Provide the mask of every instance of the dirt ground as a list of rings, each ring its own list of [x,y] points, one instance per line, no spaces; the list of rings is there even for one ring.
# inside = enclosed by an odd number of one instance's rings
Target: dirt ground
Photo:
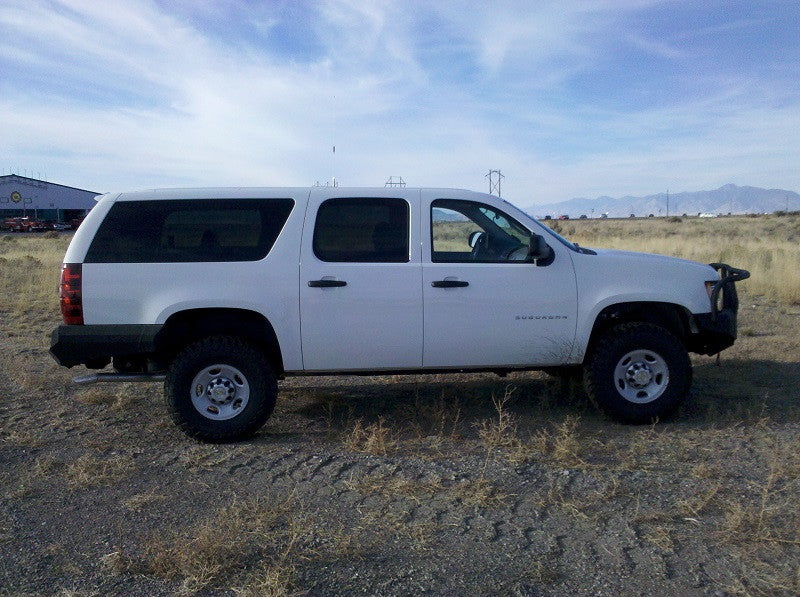
[[[29,319],[5,305],[0,310],[0,594],[323,594],[699,595],[800,594],[800,309],[746,297],[742,304],[739,342],[720,359],[696,358],[692,396],[673,420],[646,427],[622,426],[593,411],[573,385],[540,374],[301,378],[283,380],[277,410],[260,434],[250,441],[218,446],[199,444],[180,434],[169,421],[158,384],[75,386],[70,379],[84,370],[59,368],[48,356],[49,331],[58,324],[56,309]]]

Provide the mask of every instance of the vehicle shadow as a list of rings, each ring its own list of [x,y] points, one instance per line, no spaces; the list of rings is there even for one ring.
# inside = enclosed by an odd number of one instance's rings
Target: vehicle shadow
[[[474,434],[482,422],[499,416],[498,408],[515,419],[521,430],[532,432],[558,424],[568,416],[579,417],[583,427],[609,427],[617,424],[593,408],[578,383],[535,372],[512,374],[504,378],[489,374],[414,375],[408,376],[303,378],[288,382],[282,393],[289,394],[283,400],[283,408],[304,420],[306,430],[313,431],[348,432],[358,420],[363,425],[381,423],[401,435],[439,435],[450,432],[463,436]],[[697,427],[754,423],[764,419],[781,422],[800,422],[800,363],[724,359],[719,367],[712,361],[695,365],[691,395],[676,415],[660,424]]]
[[[679,413],[677,418],[696,424],[735,423],[739,422],[750,423],[766,418],[779,422],[800,422],[800,363],[769,360],[759,360],[723,359],[719,366],[713,361],[694,365],[694,377],[691,395]]]
[[[498,415],[498,407],[517,418],[526,418],[535,412],[566,413],[572,408],[575,412],[587,410],[578,392],[572,392],[568,384],[540,373],[532,372],[499,377],[492,374],[411,375],[406,376],[307,378],[299,384],[291,386],[289,400],[295,399],[295,407],[288,407],[295,413],[333,431],[347,431],[357,420],[366,425],[380,422],[402,434],[427,435],[448,432],[466,433],[479,422]]]

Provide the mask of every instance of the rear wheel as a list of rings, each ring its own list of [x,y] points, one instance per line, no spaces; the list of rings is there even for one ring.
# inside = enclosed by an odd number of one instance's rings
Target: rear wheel
[[[648,323],[629,323],[617,326],[604,333],[595,344],[586,362],[584,370],[584,381],[587,393],[592,401],[602,410],[619,421],[630,423],[647,423],[667,417],[675,411],[687,395],[691,385],[692,370],[687,351],[680,341],[666,329]]]
[[[176,425],[189,436],[205,441],[214,442],[232,441],[249,437],[261,428],[273,411],[277,395],[277,382],[269,362],[262,351],[238,338],[226,336],[212,336],[190,345],[177,355],[168,368],[164,391],[169,412]]]

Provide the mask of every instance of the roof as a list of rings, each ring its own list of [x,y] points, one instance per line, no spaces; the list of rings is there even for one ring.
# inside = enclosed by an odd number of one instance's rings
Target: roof
[[[44,185],[60,187],[66,189],[70,189],[87,193],[91,193],[95,196],[102,194],[101,192],[87,190],[57,183],[21,176],[17,174],[11,174],[9,175],[0,175],[0,184],[5,183],[7,178],[12,182],[17,181],[21,184],[25,185],[26,184],[37,183],[40,185]]]
[[[425,191],[458,193],[459,197],[468,194],[482,195],[481,193],[460,189],[449,189],[414,187],[350,187],[313,186],[309,187],[211,187],[189,188],[166,188],[107,194],[119,201],[187,199],[220,199],[276,197],[295,197],[306,196],[310,193],[321,193],[331,197],[383,197],[402,196]]]
[[[95,204],[95,198],[99,193],[87,190],[12,174],[0,176],[0,210],[7,209],[72,209],[87,210],[92,208]]]

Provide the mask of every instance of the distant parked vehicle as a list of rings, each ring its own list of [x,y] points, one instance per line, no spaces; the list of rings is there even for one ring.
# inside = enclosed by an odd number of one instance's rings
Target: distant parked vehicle
[[[648,218],[653,218],[654,216],[653,212],[652,214],[651,212],[648,216]]]
[[[601,219],[606,219],[608,218],[608,214],[607,212],[600,215]]]
[[[35,220],[29,220],[28,225],[28,232],[40,232],[50,229],[46,222],[34,219]]]
[[[585,214],[583,214],[579,216],[579,219],[586,219],[589,217]]]
[[[26,216],[18,217],[6,218],[3,223],[3,228],[9,231],[16,232],[23,232],[42,231],[46,229],[45,223],[38,220],[32,219]]]
[[[631,213],[629,217],[630,218],[634,218],[636,217],[634,213]]]
[[[570,220],[569,215],[564,214],[559,216],[559,220]]]
[[[550,215],[545,215],[544,219],[547,220],[552,220],[552,216]]]

